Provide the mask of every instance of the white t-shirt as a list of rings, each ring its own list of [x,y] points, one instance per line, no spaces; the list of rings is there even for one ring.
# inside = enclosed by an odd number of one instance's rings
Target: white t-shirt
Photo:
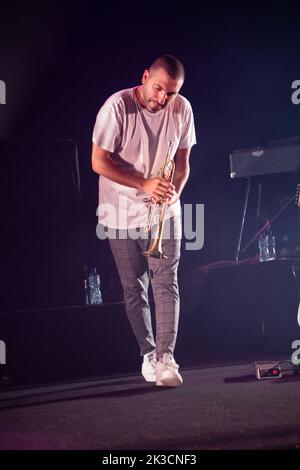
[[[111,153],[111,157],[120,165],[129,170],[139,171],[143,177],[148,178],[158,176],[158,172],[164,161],[168,151],[168,142],[173,141],[171,156],[172,160],[178,148],[191,148],[196,142],[193,114],[191,106],[188,100],[179,94],[166,107],[155,113],[151,113],[140,105],[135,93],[136,87],[120,91],[110,96],[98,112],[93,132],[93,142],[103,149]],[[100,174],[99,181],[99,202],[98,213],[99,223],[112,228],[134,228],[146,226],[148,211],[148,202],[143,201],[150,196],[137,189],[116,183]],[[180,215],[180,204],[179,200],[174,204],[167,207],[166,218]]]

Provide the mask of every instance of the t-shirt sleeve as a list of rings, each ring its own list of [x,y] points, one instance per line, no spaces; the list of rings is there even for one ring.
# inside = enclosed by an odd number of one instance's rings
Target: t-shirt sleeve
[[[189,148],[196,144],[196,135],[195,131],[194,118],[192,108],[189,102],[187,102],[186,105],[185,114],[184,112],[183,120],[181,136],[178,148]]]
[[[114,153],[119,146],[121,142],[122,128],[122,108],[116,103],[112,103],[108,100],[101,108],[97,115],[95,125],[93,131],[92,141],[97,145],[105,150],[109,152]]]

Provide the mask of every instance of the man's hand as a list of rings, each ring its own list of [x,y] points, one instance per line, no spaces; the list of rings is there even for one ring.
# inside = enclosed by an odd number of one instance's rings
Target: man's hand
[[[170,182],[160,178],[151,178],[143,181],[142,186],[143,191],[151,196],[151,201],[156,200],[156,202],[169,203],[176,194],[175,190],[175,186]]]
[[[167,201],[165,201],[168,206],[169,204],[169,206],[174,204],[179,198],[179,194],[175,191],[175,193],[171,199]]]
[[[179,194],[175,192],[174,196],[171,198],[167,200],[168,199],[164,199],[152,197],[148,199],[145,199],[145,203],[146,201],[152,204],[159,204],[159,205],[164,203],[168,205],[171,205],[175,203],[179,198]]]

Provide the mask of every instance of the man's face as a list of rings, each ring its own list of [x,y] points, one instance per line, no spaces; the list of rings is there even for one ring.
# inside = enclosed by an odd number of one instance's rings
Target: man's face
[[[183,83],[183,79],[173,80],[163,68],[160,68],[152,71],[145,70],[142,80],[142,85],[139,89],[139,96],[142,106],[152,113],[154,113],[166,107],[170,102],[174,100],[180,89]]]

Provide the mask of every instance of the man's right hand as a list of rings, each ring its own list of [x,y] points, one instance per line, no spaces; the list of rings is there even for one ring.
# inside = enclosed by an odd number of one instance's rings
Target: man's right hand
[[[160,178],[155,178],[145,179],[142,184],[142,190],[156,200],[161,200],[161,202],[166,202],[172,198],[175,194],[175,186],[170,182]]]

